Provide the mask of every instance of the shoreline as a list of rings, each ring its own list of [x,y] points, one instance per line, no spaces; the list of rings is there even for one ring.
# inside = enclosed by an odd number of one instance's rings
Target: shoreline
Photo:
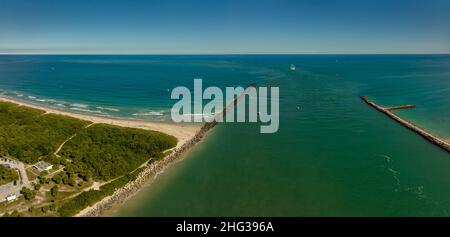
[[[0,101],[13,103],[18,105],[32,108],[41,110],[47,113],[59,115],[67,116],[83,120],[89,121],[93,123],[101,123],[125,127],[156,131],[171,135],[178,139],[178,143],[176,147],[179,147],[189,140],[201,129],[201,125],[197,124],[180,124],[168,122],[153,121],[145,120],[138,120],[115,118],[103,117],[92,115],[72,112],[50,108],[3,96],[0,96]]]
[[[199,132],[190,140],[178,148],[174,149],[172,153],[160,160],[153,163],[147,164],[145,169],[140,173],[136,179],[128,183],[123,187],[117,190],[111,195],[105,198],[91,206],[88,207],[78,213],[73,217],[96,217],[109,216],[114,213],[125,203],[136,195],[145,188],[152,184],[161,173],[166,169],[178,162],[183,160],[188,154],[191,149],[200,142],[201,142],[211,128],[216,125],[205,124]]]
[[[175,136],[178,140],[177,146],[172,149],[170,154],[155,162],[145,164],[145,169],[139,173],[135,180],[131,181],[124,186],[115,191],[112,195],[108,196],[91,206],[85,208],[75,215],[75,217],[96,217],[103,216],[106,212],[111,213],[117,208],[141,191],[146,186],[151,184],[160,173],[174,163],[183,159],[191,149],[203,139],[209,130],[213,128],[218,122],[206,123],[201,126],[194,124],[178,124],[166,122],[159,122],[135,120],[131,120],[112,118],[107,118],[90,115],[81,114],[54,109],[0,96],[0,101],[12,103],[23,106],[41,110],[47,113],[67,116],[96,123],[101,123],[114,125],[124,127],[137,128],[147,130],[151,130],[160,132]]]

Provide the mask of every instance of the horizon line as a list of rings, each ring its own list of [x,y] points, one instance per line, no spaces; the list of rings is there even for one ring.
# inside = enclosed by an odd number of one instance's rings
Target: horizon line
[[[281,52],[259,52],[251,53],[252,52],[229,53],[225,52],[207,53],[152,53],[114,52],[12,52],[10,53],[0,52],[1,56],[5,55],[16,56],[22,55],[24,56],[31,55],[29,56],[35,55],[37,56],[42,55],[81,55],[106,55],[104,56],[111,55],[133,55],[140,56],[138,55],[147,56],[171,56],[197,56],[211,56],[218,55],[216,56],[224,55],[222,56],[231,55],[229,56],[236,55],[450,55],[450,51],[448,52],[295,52],[291,53]]]

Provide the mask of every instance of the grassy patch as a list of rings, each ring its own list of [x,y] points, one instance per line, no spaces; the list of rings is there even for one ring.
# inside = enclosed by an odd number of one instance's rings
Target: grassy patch
[[[113,194],[117,189],[122,187],[131,181],[135,180],[137,176],[144,168],[140,168],[130,174],[126,175],[107,184],[102,186],[99,190],[91,190],[84,192],[77,196],[69,200],[60,206],[58,209],[60,216],[72,216],[84,209],[95,204],[95,203],[100,201],[104,198]]]
[[[17,171],[13,169],[7,168],[1,165],[0,166],[0,185],[6,184],[17,180],[19,179],[19,175]]]

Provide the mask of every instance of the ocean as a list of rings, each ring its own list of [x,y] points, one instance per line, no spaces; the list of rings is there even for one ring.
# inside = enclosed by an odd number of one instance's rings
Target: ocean
[[[382,105],[416,104],[418,108],[398,111],[399,115],[450,141],[450,55],[244,55],[192,56],[82,55],[14,56],[2,55],[0,59],[0,95],[49,107],[101,116],[166,121],[170,119],[170,108],[176,102],[170,99],[170,91],[177,86],[193,87],[193,78],[202,78],[204,87],[246,86],[255,83],[259,86],[278,86],[280,90],[280,130],[273,134],[259,134],[259,123],[223,123],[218,126],[180,162],[165,170],[152,184],[130,200],[113,215],[120,216],[449,216],[450,209],[450,155],[362,102],[359,96],[365,95]],[[291,63],[297,67],[295,71],[290,70]]]

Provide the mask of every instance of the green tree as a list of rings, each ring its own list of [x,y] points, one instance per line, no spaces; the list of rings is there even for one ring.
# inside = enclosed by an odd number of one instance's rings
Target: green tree
[[[40,183],[36,183],[34,186],[34,190],[37,191],[39,191],[42,185]]]
[[[36,193],[28,188],[24,187],[23,187],[21,191],[21,193],[24,197],[26,200],[30,200],[34,199],[34,198],[36,194]]]
[[[57,184],[63,183],[62,182],[62,178],[60,173],[59,173],[55,175],[54,175],[52,179],[53,182]]]
[[[56,197],[58,194],[58,186],[55,185],[55,186],[51,188],[50,192],[52,197]]]

